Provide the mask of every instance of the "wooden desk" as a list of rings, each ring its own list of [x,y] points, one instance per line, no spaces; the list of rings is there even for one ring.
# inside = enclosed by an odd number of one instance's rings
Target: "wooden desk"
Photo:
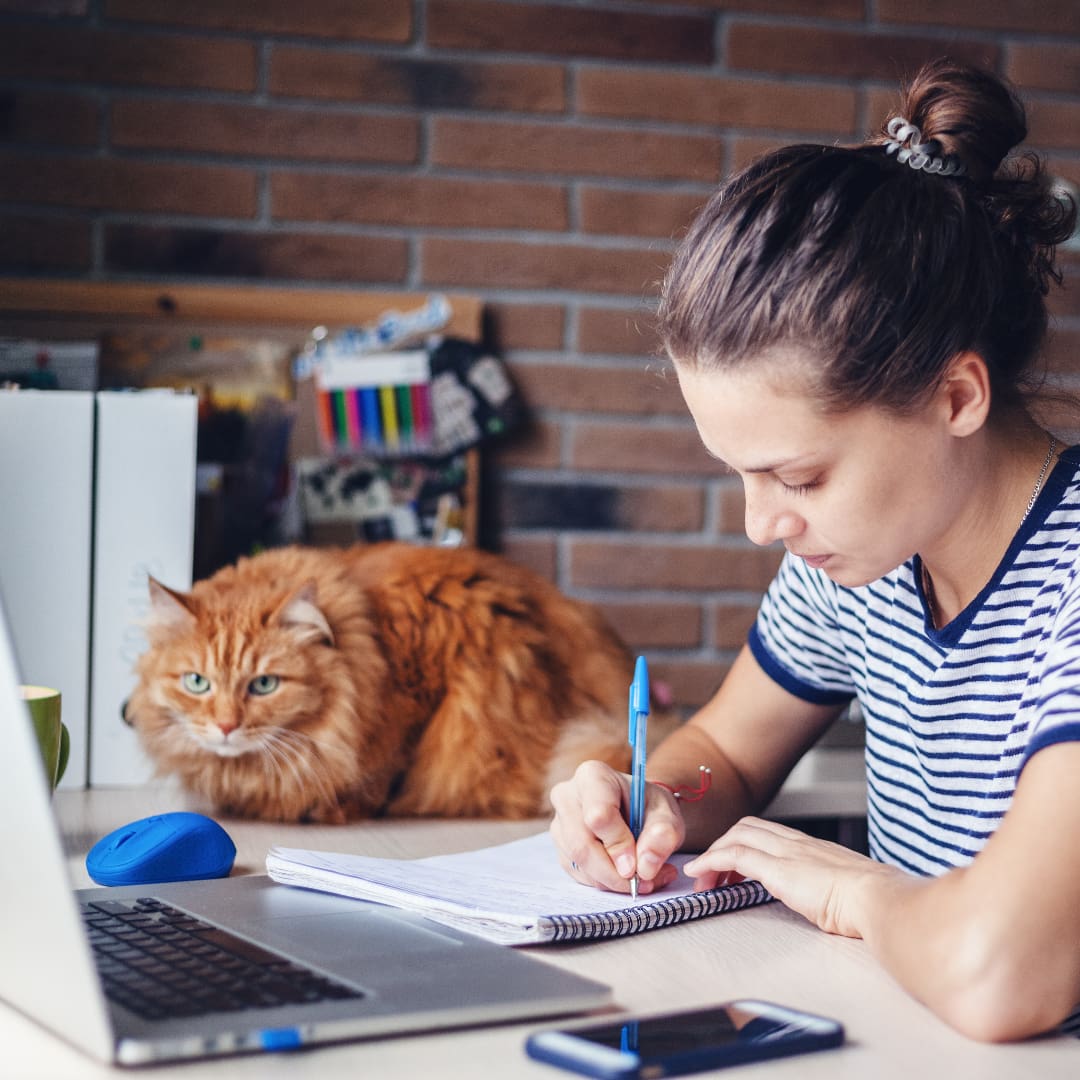
[[[612,984],[621,1007],[642,1010],[699,1006],[741,996],[757,996],[839,1018],[848,1030],[848,1045],[840,1050],[748,1067],[746,1071],[717,1074],[754,1080],[839,1078],[889,1080],[948,1077],[1002,1080],[1080,1076],[1080,1041],[1060,1037],[1001,1047],[978,1045],[954,1033],[898,988],[870,957],[862,943],[824,935],[777,903],[617,941],[530,949],[537,958]],[[366,1078],[456,1080],[532,1078],[554,1080],[565,1073],[526,1059],[522,1047],[526,1033],[551,1021],[348,1044],[283,1056],[267,1055],[155,1068],[140,1075],[183,1080],[262,1077],[325,1080]],[[292,827],[224,821],[238,848],[237,873],[260,873],[267,848],[276,843],[386,856],[421,856],[507,841],[543,828],[543,822],[382,822],[346,827]],[[127,820],[185,806],[168,788],[134,790],[60,791],[55,800],[75,884],[89,884],[82,861],[87,850],[101,835]],[[118,1075],[79,1054],[9,1008],[0,1006],[0,1074],[13,1080],[71,1080]]]

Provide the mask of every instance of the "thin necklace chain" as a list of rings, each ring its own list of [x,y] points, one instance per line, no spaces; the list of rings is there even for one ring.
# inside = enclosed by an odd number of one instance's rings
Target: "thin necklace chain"
[[[1045,477],[1049,468],[1058,445],[1055,437],[1051,435],[1050,440],[1050,444],[1047,455],[1044,461],[1034,488],[1021,521],[1021,526],[1031,511],[1041,491]]]
[[[1049,448],[1028,503],[1021,520],[1020,525],[1025,522],[1036,502],[1058,445],[1057,438],[1051,434]],[[938,616],[933,587],[925,562],[921,566],[922,583],[924,595],[933,626],[938,627]]]

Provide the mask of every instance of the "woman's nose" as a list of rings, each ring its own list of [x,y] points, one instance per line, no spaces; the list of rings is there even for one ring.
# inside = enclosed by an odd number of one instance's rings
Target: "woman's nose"
[[[747,537],[756,545],[767,546],[779,540],[786,540],[798,534],[802,528],[802,520],[800,516],[782,505],[782,501],[757,492],[752,494],[748,491],[744,492],[745,502],[744,526]]]

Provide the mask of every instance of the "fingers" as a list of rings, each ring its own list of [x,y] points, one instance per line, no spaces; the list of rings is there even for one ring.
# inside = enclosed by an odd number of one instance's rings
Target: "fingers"
[[[676,801],[668,792],[650,783],[646,788],[646,804],[643,828],[636,844],[636,866],[640,878],[648,881],[659,882],[661,873],[672,853],[681,847],[685,838],[685,825]],[[665,884],[670,882],[678,873],[669,866],[670,872],[666,877]]]
[[[637,844],[626,820],[629,792],[629,778],[598,762],[586,762],[578,768],[573,779],[556,785],[550,796],[555,813],[551,830],[566,870],[575,880],[611,891],[629,892],[629,879],[637,872],[641,891],[647,893],[670,883],[678,873],[665,862],[682,840],[683,832],[681,816],[665,793],[655,788],[647,788],[645,825]]]
[[[549,796],[556,813],[550,828],[568,872],[577,880],[612,891],[628,891],[628,878],[635,872],[634,838],[622,814],[622,806],[628,792],[628,778],[599,762],[587,762],[578,767],[573,779],[556,785]]]
[[[804,834],[785,826],[758,818],[748,817],[740,820],[704,852],[686,864],[683,870],[695,880],[695,889],[704,890],[747,878],[761,878],[775,860],[789,856],[808,838]]]

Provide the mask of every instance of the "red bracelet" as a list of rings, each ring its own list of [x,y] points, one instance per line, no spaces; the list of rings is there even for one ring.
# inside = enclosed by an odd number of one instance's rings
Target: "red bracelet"
[[[707,766],[699,765],[700,781],[697,787],[691,787],[687,785],[670,786],[661,782],[653,781],[654,784],[668,791],[677,799],[692,802],[702,799],[711,786],[711,769]]]

